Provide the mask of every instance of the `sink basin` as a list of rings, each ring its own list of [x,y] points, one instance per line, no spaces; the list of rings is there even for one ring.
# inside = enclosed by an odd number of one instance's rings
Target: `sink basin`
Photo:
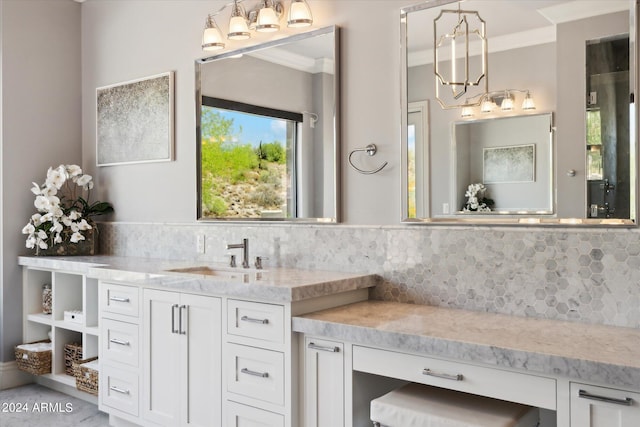
[[[264,270],[259,270],[235,268],[214,268],[207,266],[196,266],[192,267],[178,268],[166,270],[171,272],[210,276],[230,278],[241,278],[251,273],[264,272]]]

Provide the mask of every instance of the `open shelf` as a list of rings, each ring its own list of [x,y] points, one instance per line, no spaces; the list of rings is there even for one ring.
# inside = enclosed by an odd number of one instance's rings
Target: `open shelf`
[[[65,388],[68,386],[74,389],[73,393],[87,394],[75,390],[75,377],[65,374],[65,358],[64,345],[71,343],[78,343],[82,345],[82,359],[96,357],[98,353],[99,341],[98,314],[98,280],[88,278],[81,273],[42,268],[25,267],[23,271],[23,339],[25,343],[48,339],[50,334],[52,345],[52,373],[38,376],[45,384],[58,385]],[[50,285],[52,293],[52,314],[43,314],[42,309],[42,290],[44,284]],[[69,310],[81,310],[85,316],[82,322],[64,321],[64,312]],[[86,395],[96,401],[95,396]]]

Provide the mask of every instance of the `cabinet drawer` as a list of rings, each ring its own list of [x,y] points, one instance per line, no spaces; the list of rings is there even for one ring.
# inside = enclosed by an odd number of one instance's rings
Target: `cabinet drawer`
[[[284,427],[284,419],[283,415],[248,406],[229,401],[227,403],[227,427]]]
[[[134,416],[138,416],[139,408],[139,378],[135,373],[124,371],[105,364],[101,364],[100,381],[100,395],[103,405],[125,412]]]
[[[121,285],[110,283],[101,283],[100,291],[101,293],[100,304],[100,308],[102,312],[126,315],[135,317],[139,316],[139,287]]]
[[[284,343],[284,307],[279,305],[233,300],[228,300],[228,333],[234,335],[242,336],[271,342],[280,343]]]
[[[556,410],[556,383],[555,379],[485,367],[409,354],[358,346],[353,346],[353,369],[359,371],[366,372],[449,389],[510,401],[552,410]]]
[[[139,363],[139,326],[135,324],[112,320],[101,318],[100,335],[102,342],[102,360],[106,362],[121,362],[132,366],[137,367]]]
[[[284,353],[252,347],[233,344],[227,344],[227,391],[279,405],[284,405]]]

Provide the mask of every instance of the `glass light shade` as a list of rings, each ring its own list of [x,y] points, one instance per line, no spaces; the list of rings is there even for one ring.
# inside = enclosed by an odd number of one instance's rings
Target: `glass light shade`
[[[261,9],[259,10],[256,25],[256,31],[261,32],[273,32],[278,31],[280,27],[278,15],[273,7],[265,3]]]
[[[294,28],[298,28],[305,27],[312,25],[313,21],[311,11],[306,1],[307,0],[291,0],[287,23],[288,27]]]
[[[489,98],[484,100],[483,100],[481,104],[481,112],[485,113],[489,113],[493,111],[497,106],[493,101],[493,100]]]
[[[461,117],[465,118],[470,117],[474,116],[473,109],[471,106],[464,106],[461,111]]]
[[[509,111],[513,110],[514,106],[514,104],[513,99],[509,96],[505,96],[502,101],[500,108],[504,111]]]
[[[522,109],[525,110],[535,110],[535,104],[533,98],[529,95],[531,94],[527,93],[525,98],[522,104]]]
[[[229,22],[229,31],[227,35],[228,39],[233,40],[245,40],[250,38],[250,34],[247,21],[243,16],[232,16]]]
[[[202,49],[205,51],[214,51],[224,49],[225,45],[223,37],[213,18],[209,17],[207,20],[205,28],[203,33],[202,44]]]

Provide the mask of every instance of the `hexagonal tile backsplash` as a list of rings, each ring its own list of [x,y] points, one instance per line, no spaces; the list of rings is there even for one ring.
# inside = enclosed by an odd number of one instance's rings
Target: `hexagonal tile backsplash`
[[[640,231],[633,229],[596,229],[412,226],[283,225],[199,224],[168,225],[158,224],[101,223],[101,252],[113,255],[220,262],[227,260],[226,244],[250,238],[250,256],[267,256],[266,267],[275,266],[374,273],[384,278],[371,294],[372,298],[420,304],[425,304],[534,317],[553,318],[640,328]],[[206,235],[206,254],[197,254],[196,240],[199,235]]]

